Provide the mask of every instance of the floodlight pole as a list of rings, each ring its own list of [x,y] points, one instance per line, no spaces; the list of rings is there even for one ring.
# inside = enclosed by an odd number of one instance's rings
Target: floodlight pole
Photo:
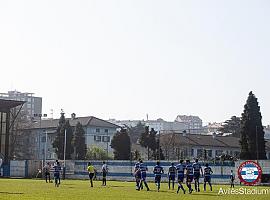
[[[65,167],[66,153],[66,130],[65,128],[64,137],[64,156],[63,154],[64,162],[64,167]]]
[[[63,179],[65,179],[65,175],[66,165],[66,130],[65,128],[64,137],[64,156],[63,154],[64,160],[63,175]]]

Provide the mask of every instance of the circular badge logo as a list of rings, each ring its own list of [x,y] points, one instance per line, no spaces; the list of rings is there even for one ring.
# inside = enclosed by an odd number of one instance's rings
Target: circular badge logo
[[[260,179],[262,174],[262,170],[258,163],[253,161],[246,161],[242,163],[241,163],[238,169],[238,176],[241,182],[245,184],[246,185],[253,185],[259,182]]]

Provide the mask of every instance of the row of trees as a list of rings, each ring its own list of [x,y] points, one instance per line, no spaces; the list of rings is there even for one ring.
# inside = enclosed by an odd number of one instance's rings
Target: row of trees
[[[225,133],[232,133],[233,136],[240,138],[241,151],[240,155],[240,159],[266,159],[264,133],[261,120],[262,118],[257,99],[254,94],[250,92],[241,117],[242,118],[234,116],[227,120],[219,131]],[[140,123],[136,126],[131,128],[129,127],[123,128],[114,135],[111,142],[111,146],[114,150],[114,159],[119,160],[127,160],[140,158],[140,152],[137,151],[131,152],[131,143],[137,143],[147,149],[147,158],[161,160],[165,158],[160,147],[159,135],[157,133],[153,128],[149,131],[149,127]],[[57,136],[53,144],[53,146],[56,150],[57,155],[59,159],[63,159],[64,145],[64,136],[66,131],[66,159],[85,159],[86,157],[95,158],[105,158],[105,156],[96,156],[105,152],[98,151],[98,147],[89,151],[88,156],[85,141],[85,133],[82,126],[79,122],[76,126],[74,132],[67,119],[66,121],[64,115],[62,112],[57,130]]]
[[[137,150],[136,149],[133,153],[131,150],[131,142],[132,140],[137,143],[137,142],[143,147],[147,149],[147,159],[156,159],[161,160],[159,159],[164,159],[164,156],[161,149],[159,144],[159,140],[157,137],[157,132],[152,128],[149,132],[149,126],[143,126],[140,122],[138,125],[132,128],[126,127],[128,128],[123,128],[118,132],[115,134],[111,142],[111,146],[114,150],[114,159],[119,160],[139,159],[141,155],[139,151]],[[136,136],[138,137],[134,137],[134,135]],[[142,131],[140,132],[137,131]],[[130,138],[133,137],[132,139]]]
[[[66,159],[85,159],[87,150],[85,139],[85,132],[81,124],[81,123],[78,122],[74,130],[73,129],[70,125],[69,120],[65,119],[64,113],[61,113],[61,115],[57,129],[57,133],[54,143],[53,141],[53,146],[57,155],[59,159],[64,159],[64,153],[65,133],[66,135],[66,148],[65,155]]]

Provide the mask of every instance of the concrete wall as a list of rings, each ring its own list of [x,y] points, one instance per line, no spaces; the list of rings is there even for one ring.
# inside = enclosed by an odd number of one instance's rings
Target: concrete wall
[[[110,180],[115,180],[132,181],[135,179],[134,178],[132,173],[135,162],[127,161],[108,161],[107,163],[109,170],[108,177],[106,177]],[[229,183],[229,179],[230,171],[235,169],[234,165],[230,166],[225,164],[224,166],[219,165],[213,166],[211,166],[212,169],[214,173],[212,177],[212,182],[225,183]],[[73,166],[71,166],[75,168],[70,168],[70,170],[67,166],[67,171],[71,172],[66,176],[67,178],[76,179],[88,179],[87,166],[88,162],[84,161],[75,161]],[[157,162],[153,161],[146,161],[145,163],[148,167],[148,171],[147,175],[149,181],[153,181],[154,179],[153,169]],[[101,170],[102,162],[100,161],[91,161],[91,162],[97,170],[97,178],[101,180]],[[168,169],[171,164],[171,162],[165,161],[160,163],[164,168],[164,170],[163,181],[167,181],[167,177]],[[175,163],[177,163],[176,160]]]
[[[16,177],[28,177],[33,178],[37,176],[38,170],[42,168],[44,162],[32,160],[30,161],[10,161],[9,172],[6,172],[7,176]],[[107,162],[109,170],[108,176],[108,180],[114,180],[133,181],[134,179],[132,172],[136,161],[119,161],[111,160]],[[229,179],[230,171],[233,170],[236,175],[236,183],[240,183],[237,176],[237,170],[239,166],[243,161],[237,161],[234,166],[228,163],[224,163],[223,165],[218,164],[214,165],[214,164],[210,165],[213,171],[212,180],[213,183],[229,183]],[[87,168],[88,161],[82,161],[78,160],[74,161],[68,160],[66,163],[66,178],[71,179],[88,179],[88,175]],[[154,180],[153,169],[156,163],[155,161],[146,161],[145,163],[148,167],[148,172],[147,174],[149,182]],[[270,174],[270,160],[265,160],[263,161],[259,161],[259,163],[262,168],[264,174]],[[101,179],[101,171],[102,161],[91,161],[97,171],[97,179]],[[163,181],[167,181],[167,175],[168,169],[172,162],[162,161],[161,164],[164,168],[165,172],[162,179]],[[60,161],[60,162],[63,167],[63,161]],[[51,161],[52,164],[55,161]],[[177,161],[173,162],[177,164]],[[203,168],[204,168],[203,162],[202,164]],[[203,179],[200,180],[203,181]]]

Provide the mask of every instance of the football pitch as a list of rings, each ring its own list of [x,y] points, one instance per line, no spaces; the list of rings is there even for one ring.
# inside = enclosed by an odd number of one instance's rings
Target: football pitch
[[[228,194],[219,194],[220,188],[224,190],[228,189],[229,185],[214,185],[212,193],[207,186],[207,192],[202,191],[198,193],[194,192],[191,194],[183,194],[180,190],[180,194],[176,194],[176,190],[168,190],[167,183],[162,183],[160,192],[157,192],[154,183],[149,183],[150,191],[143,190],[139,191],[135,191],[135,184],[132,182],[108,181],[106,187],[102,186],[100,181],[95,181],[93,189],[89,187],[89,181],[85,180],[63,180],[59,188],[56,188],[53,183],[47,183],[43,180],[25,179],[0,179],[0,199],[3,200],[7,199],[26,200],[48,200],[53,199],[78,200],[82,199],[85,200],[89,199],[100,200],[100,199],[117,200],[121,199],[126,200],[132,199],[136,200],[147,199],[160,200],[174,199],[195,200],[209,200],[213,199],[228,200],[238,199],[251,200],[255,199],[262,200],[270,199],[270,187],[250,187],[242,186],[242,188],[255,189],[259,190],[264,189],[269,190],[268,194]],[[239,185],[234,189],[240,189]],[[201,191],[203,188],[201,184],[201,186]]]

